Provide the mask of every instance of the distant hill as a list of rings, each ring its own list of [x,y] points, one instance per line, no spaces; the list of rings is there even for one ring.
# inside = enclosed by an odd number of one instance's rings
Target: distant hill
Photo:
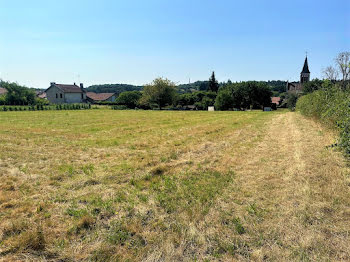
[[[178,85],[179,92],[182,93],[188,93],[196,91],[207,91],[208,89],[209,81],[195,81],[197,82],[186,84],[182,84]],[[286,81],[276,80],[271,80],[269,81],[260,81],[266,83],[270,86],[274,96],[279,96],[286,91]],[[227,84],[227,83],[223,82],[225,83],[219,83],[220,86]]]
[[[115,93],[118,95],[123,92],[128,91],[140,91],[144,88],[141,86],[137,86],[125,84],[103,84],[101,85],[93,85],[86,88],[86,90],[89,92],[102,93]]]
[[[128,91],[142,91],[143,86],[138,86],[126,84],[103,84],[101,85],[93,85],[86,88],[87,92],[104,93],[115,93],[118,95],[123,92]],[[179,93],[189,93],[197,91],[208,91],[209,81],[197,81],[192,83],[186,84],[181,84],[177,86]],[[274,96],[279,96],[285,92],[286,85],[286,81],[276,80],[272,80],[270,81],[261,81],[267,83],[271,88],[273,92]],[[219,83],[220,87],[221,86],[227,83]]]
[[[286,92],[286,86],[287,82],[286,81],[276,80],[273,80],[269,81],[265,81],[271,88],[272,91],[274,96],[280,96],[281,94]]]
[[[182,84],[178,85],[178,89],[180,93],[188,93],[196,91],[207,91],[209,86],[209,81],[195,81],[197,82],[186,84]]]

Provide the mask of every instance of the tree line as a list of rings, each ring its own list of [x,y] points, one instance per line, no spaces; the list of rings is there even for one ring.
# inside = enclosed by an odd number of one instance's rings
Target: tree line
[[[260,109],[266,106],[271,106],[271,99],[272,93],[271,89],[266,82],[259,82],[255,81],[241,82],[234,83],[230,82],[219,85],[215,77],[215,73],[213,72],[208,82],[207,91],[195,91],[190,93],[178,94],[176,84],[168,79],[158,78],[151,83],[145,86],[142,91],[129,91],[121,93],[116,102],[117,105],[121,105],[127,108],[159,109],[160,110],[166,107],[173,109],[184,109],[188,108],[200,110],[206,110],[210,106],[214,106],[219,110],[235,110]]]

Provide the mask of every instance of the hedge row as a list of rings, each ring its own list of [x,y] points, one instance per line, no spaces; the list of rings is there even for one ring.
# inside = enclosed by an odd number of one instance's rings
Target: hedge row
[[[87,109],[91,109],[91,105],[89,104],[64,104],[47,106],[45,105],[41,105],[37,104],[39,105],[23,106],[0,106],[0,111],[31,111],[50,110],[76,110]]]
[[[296,107],[296,109],[304,115],[318,119],[329,126],[339,129],[340,137],[337,145],[343,149],[348,158],[350,155],[350,90],[342,90],[336,87],[319,90],[299,98]]]

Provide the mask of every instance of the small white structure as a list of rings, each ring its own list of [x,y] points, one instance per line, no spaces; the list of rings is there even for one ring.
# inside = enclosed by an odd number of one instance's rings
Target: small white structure
[[[213,106],[209,106],[208,109],[208,111],[212,111],[210,112],[215,111],[215,107]]]
[[[263,111],[272,111],[272,108],[270,107],[264,107]]]

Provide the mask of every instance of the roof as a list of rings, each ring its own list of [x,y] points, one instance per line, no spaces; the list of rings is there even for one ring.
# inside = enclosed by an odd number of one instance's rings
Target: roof
[[[0,95],[3,95],[7,93],[8,92],[7,89],[3,88],[0,87]]]
[[[310,73],[308,65],[308,61],[306,56],[305,60],[302,72],[300,73]]]
[[[272,104],[273,103],[274,103],[278,105],[279,105],[281,101],[281,97],[271,97]]]
[[[43,98],[43,99],[47,98],[47,96],[45,92],[43,92],[37,95],[39,98]]]
[[[78,86],[74,84],[74,85],[57,84],[53,84],[56,86],[61,89],[66,93],[81,93],[86,92]]]
[[[114,93],[101,93],[87,92],[87,97],[95,101],[103,101],[108,99],[114,95],[116,94]]]

